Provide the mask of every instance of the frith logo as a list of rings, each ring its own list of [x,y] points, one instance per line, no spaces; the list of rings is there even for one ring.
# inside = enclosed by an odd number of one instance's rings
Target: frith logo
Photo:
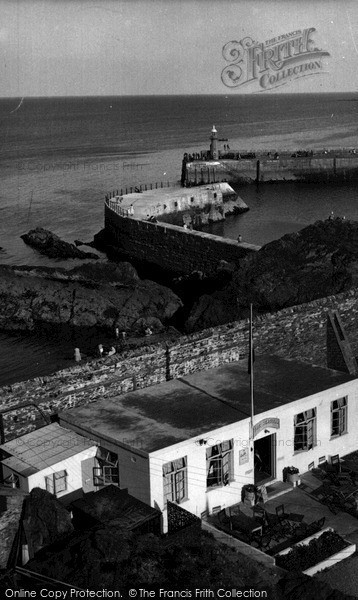
[[[239,41],[231,41],[224,45],[222,52],[224,58],[229,64],[222,70],[221,79],[226,87],[237,87],[247,84],[257,83],[260,91],[272,89],[282,86],[295,79],[310,75],[323,73],[322,57],[330,57],[329,53],[316,47],[311,35],[316,31],[315,27],[294,31],[260,43],[255,41],[250,37],[246,37]]]

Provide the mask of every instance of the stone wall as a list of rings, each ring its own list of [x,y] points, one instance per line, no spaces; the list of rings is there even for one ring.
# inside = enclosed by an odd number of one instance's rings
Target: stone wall
[[[209,180],[233,182],[256,182],[292,180],[303,181],[318,181],[333,180],[346,181],[358,179],[358,155],[352,155],[343,156],[297,157],[281,157],[277,159],[265,159],[261,158],[235,160],[223,159],[214,162],[212,167],[208,161],[206,168],[201,171],[200,183],[205,183]],[[194,184],[198,180],[196,162],[188,164],[186,168],[186,183]]]
[[[0,410],[7,411],[2,415],[3,427],[3,438],[7,441],[45,424],[44,414],[48,419],[51,414],[108,397],[156,384],[197,371],[213,368],[225,363],[238,360],[248,356],[248,320],[241,320],[182,337],[167,348],[163,343],[142,349],[134,350],[81,365],[77,365],[52,375],[0,388]],[[358,290],[353,289],[344,293],[283,310],[276,313],[262,315],[254,319],[254,342],[256,352],[274,354],[284,358],[300,360],[326,367],[326,323],[328,310],[337,310],[352,346],[354,354],[358,354]],[[24,407],[19,407],[19,403],[23,403]]]
[[[112,243],[117,246],[130,256],[134,257],[138,260],[153,263],[168,271],[186,274],[199,270],[209,275],[215,274],[222,260],[236,263],[249,253],[259,250],[258,246],[243,243],[239,245],[236,241],[197,231],[191,231],[175,225],[163,223],[154,223],[138,219],[121,216],[105,204],[105,228]]]

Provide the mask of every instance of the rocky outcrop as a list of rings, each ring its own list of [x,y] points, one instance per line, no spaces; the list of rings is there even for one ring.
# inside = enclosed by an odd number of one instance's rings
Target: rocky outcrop
[[[320,298],[340,293],[356,285],[358,281],[358,223],[339,218],[333,218],[310,225],[297,233],[289,234],[262,247],[259,251],[244,258],[234,273],[232,282],[222,291],[209,296],[202,296],[193,308],[186,324],[186,331],[192,331],[216,325],[247,316],[247,312],[250,302],[254,305],[255,309],[262,312],[274,311],[287,307],[302,304]]]
[[[28,544],[31,549],[31,557],[42,548],[51,544],[68,535],[73,532],[73,527],[69,511],[57,500],[55,496],[44,490],[39,488],[34,488],[26,499],[24,508],[23,521],[26,534],[26,539]]]
[[[261,310],[276,310],[286,307],[305,303],[321,297],[325,297],[345,291],[357,283],[358,279],[358,222],[336,218],[317,222],[296,233],[286,235],[281,238],[266,245],[256,254],[245,258],[234,275],[232,287],[236,294],[240,305],[246,307],[251,301]]]
[[[87,259],[97,259],[100,257],[97,254],[84,252],[80,250],[73,244],[61,240],[58,236],[51,232],[40,227],[38,227],[21,236],[24,242],[41,253],[51,258],[64,259],[72,258]]]
[[[158,325],[170,319],[182,304],[179,298],[168,288],[147,280],[140,280],[134,268],[128,262],[117,265],[103,263],[94,265],[87,264],[72,270],[44,268],[0,266],[0,328],[7,330],[34,330],[38,324],[63,325],[82,327],[97,327],[113,331],[114,326],[127,331],[138,329],[138,324],[148,319],[157,319]]]

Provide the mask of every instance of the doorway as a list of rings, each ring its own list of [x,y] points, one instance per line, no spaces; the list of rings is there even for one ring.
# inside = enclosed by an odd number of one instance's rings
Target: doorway
[[[276,434],[271,434],[254,441],[254,479],[255,485],[261,485],[275,478],[276,476]]]

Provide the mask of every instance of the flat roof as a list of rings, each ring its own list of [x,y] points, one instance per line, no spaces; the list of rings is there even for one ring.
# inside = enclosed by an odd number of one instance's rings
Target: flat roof
[[[120,489],[116,486],[110,485],[98,491],[88,493],[82,498],[73,502],[71,506],[92,517],[103,523],[114,522],[119,526],[124,527],[129,530],[161,515],[160,511],[135,498],[128,493],[128,489]]]
[[[0,449],[11,455],[10,457],[2,460],[2,464],[21,475],[27,477],[96,445],[96,442],[80,435],[69,429],[62,427],[57,423],[53,423],[14,439],[4,444],[0,445]]]
[[[187,188],[178,186],[168,187],[163,182],[163,188],[159,187],[151,190],[135,191],[131,193],[111,198],[112,203],[118,198],[119,206],[124,209],[128,209],[133,205],[135,217],[142,217],[147,215],[149,208],[160,205],[162,208],[165,203],[178,198],[189,197],[199,197],[202,192],[209,190],[216,191],[220,191],[224,194],[231,193],[236,195],[236,193],[230,185],[225,181],[220,183],[209,183],[204,185]]]
[[[149,453],[206,433],[250,417],[250,378],[247,372],[247,360],[226,364],[214,369],[202,371],[157,385],[145,388],[69,410],[60,414],[60,422],[65,425],[77,427],[95,436],[103,436],[121,445]],[[255,415],[259,414],[347,382],[356,379],[356,377],[333,370],[272,356],[262,355],[255,358]]]

